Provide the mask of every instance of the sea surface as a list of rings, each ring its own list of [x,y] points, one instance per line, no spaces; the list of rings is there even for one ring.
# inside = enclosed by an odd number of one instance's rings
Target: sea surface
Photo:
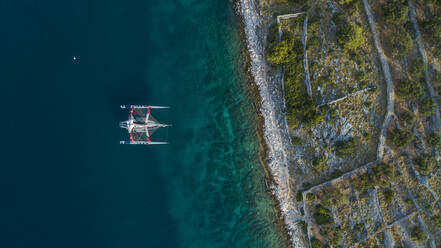
[[[247,86],[239,21],[229,0],[68,0],[58,1],[38,0],[16,1],[0,1],[0,55],[0,102],[2,106],[0,160],[0,247],[10,248],[17,247],[94,247],[281,247],[285,245],[272,198],[265,190],[265,173],[259,159],[263,151],[257,133],[258,123],[252,95]],[[119,128],[118,123],[128,117],[128,112],[118,108],[122,104],[146,104],[171,106],[168,111],[152,111],[157,120],[174,125],[152,136],[152,140],[171,142],[166,146],[122,146],[119,141],[128,139],[126,131]]]

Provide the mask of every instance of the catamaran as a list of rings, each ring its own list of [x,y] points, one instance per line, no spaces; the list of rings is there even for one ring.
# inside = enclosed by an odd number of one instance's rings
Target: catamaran
[[[121,109],[130,109],[129,117],[128,120],[119,122],[120,127],[125,129],[129,132],[130,141],[120,141],[120,144],[143,145],[155,145],[168,144],[168,142],[155,142],[151,141],[150,137],[157,129],[171,126],[167,124],[162,124],[157,121],[151,114],[151,109],[166,109],[170,107],[164,106],[156,106],[134,105],[120,105]]]

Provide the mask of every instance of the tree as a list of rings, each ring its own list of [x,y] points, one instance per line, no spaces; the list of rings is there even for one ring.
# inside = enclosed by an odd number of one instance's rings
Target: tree
[[[441,148],[441,137],[435,133],[430,133],[426,138],[426,140],[428,147],[435,149],[437,149]]]
[[[306,196],[307,200],[310,202],[312,202],[316,200],[316,196],[312,193],[308,193]]]
[[[320,248],[324,247],[320,241],[320,239],[319,241],[316,237],[312,237],[310,241],[311,243],[311,247],[314,248]]]
[[[352,180],[352,184],[357,191],[361,193],[368,189],[376,186],[387,187],[391,184],[390,183],[395,181],[395,174],[394,167],[385,163],[381,163],[372,169],[370,173],[365,173]]]
[[[441,217],[439,214],[438,216],[434,216],[433,219],[434,224],[437,228],[441,229]]]
[[[441,87],[441,72],[439,72],[435,71],[434,73],[433,71],[432,81],[434,85],[439,87],[440,85]],[[440,59],[441,61],[441,56]],[[440,50],[441,52],[441,49]]]
[[[324,205],[328,207],[335,206],[339,206],[344,205],[349,203],[349,202],[346,196],[341,193],[340,189],[336,188],[331,188],[333,189],[328,189],[324,192],[322,201]]]
[[[332,179],[340,177],[342,174],[343,176],[343,172],[340,170],[337,169],[335,170],[331,173],[331,177]]]
[[[290,39],[286,39],[272,44],[270,44],[266,51],[267,60],[274,66],[279,66],[287,63],[291,61],[294,55],[293,50],[292,40]]]
[[[357,142],[355,138],[353,137],[351,137],[348,139],[349,140],[336,142],[336,154],[341,157],[342,157],[353,154],[356,150],[357,146]]]
[[[411,232],[411,236],[413,240],[420,242],[425,241],[427,238],[425,232],[419,226],[415,226],[412,230]]]
[[[409,71],[413,78],[417,79],[421,77],[425,70],[425,66],[424,62],[421,57],[419,57],[413,61],[409,69]]]
[[[399,29],[395,35],[390,36],[390,40],[392,47],[392,56],[396,58],[400,58],[404,56],[409,52],[413,45],[413,43],[412,39],[410,35],[406,30],[402,29]]]
[[[316,210],[314,214],[313,215],[315,222],[319,225],[332,224],[333,222],[333,220],[331,216],[329,215],[330,211],[319,204],[319,205],[316,206]]]
[[[423,90],[419,82],[408,80],[410,79],[404,79],[399,82],[397,89],[397,95],[401,98],[405,100],[415,100],[419,98],[423,93]]]
[[[396,1],[391,1],[384,4],[383,4],[382,8],[384,15],[383,17],[385,21],[391,23],[399,25],[405,23],[408,12],[408,7],[400,3],[400,1],[394,0]]]
[[[427,175],[432,169],[436,164],[436,161],[434,157],[428,154],[424,154],[414,159],[413,160],[413,164],[414,162],[416,168],[420,174],[425,175]]]
[[[427,34],[431,35],[433,39],[438,40],[441,36],[441,15],[437,16],[434,16],[429,20],[422,22],[422,28]]]
[[[405,126],[410,125],[415,121],[415,117],[413,113],[409,111],[405,110],[404,110],[399,113],[399,116],[401,120]]]
[[[394,197],[394,192],[392,190],[388,189],[385,191],[384,192],[384,198],[386,203],[391,203]]]
[[[433,54],[433,56],[439,60],[441,60],[441,47],[439,46],[435,48]]]
[[[413,139],[413,137],[411,133],[407,131],[396,128],[391,133],[390,137],[392,142],[396,147],[401,148],[402,148],[410,144],[410,143]]]
[[[302,140],[301,138],[297,136],[293,136],[292,139],[292,143],[295,145],[300,145],[302,144]]]
[[[352,23],[347,23],[349,24],[346,24],[338,30],[337,35],[337,40],[340,46],[342,46],[345,51],[354,51],[361,46],[364,42],[363,31],[361,27]]]
[[[308,51],[313,50],[314,50],[320,46],[320,41],[317,36],[315,36],[311,37],[308,41],[307,46]]]
[[[279,25],[277,24],[272,24],[269,29],[267,37],[267,40],[268,44],[271,44],[275,42],[278,35],[278,33]]]
[[[423,116],[427,116],[431,115],[434,111],[434,108],[435,104],[431,97],[426,97],[420,101],[419,107],[419,111]]]
[[[326,162],[326,157],[322,155],[322,156],[317,157],[313,160],[313,164],[314,170],[316,173],[320,172],[325,169],[327,165]]]

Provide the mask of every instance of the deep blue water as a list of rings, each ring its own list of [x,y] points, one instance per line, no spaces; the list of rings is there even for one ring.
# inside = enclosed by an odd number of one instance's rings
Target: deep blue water
[[[0,98],[2,109],[1,129],[2,135],[0,173],[0,247],[280,247],[284,245],[278,226],[273,201],[264,188],[264,171],[258,159],[261,151],[256,129],[257,123],[249,90],[246,86],[238,21],[230,2],[222,0],[139,0],[121,1],[111,0],[17,1],[0,1],[0,52]],[[118,145],[127,135],[117,124],[129,114],[119,109],[119,104],[150,104],[171,106],[171,110],[152,112],[158,120],[174,125],[168,130],[153,136],[153,140],[167,139],[171,145],[156,147]],[[77,62],[72,61],[73,55],[79,58]]]

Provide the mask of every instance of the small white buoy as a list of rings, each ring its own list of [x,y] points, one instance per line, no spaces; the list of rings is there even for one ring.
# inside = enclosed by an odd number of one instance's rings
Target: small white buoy
[[[76,61],[77,59],[77,57],[75,56],[73,56],[73,61]]]

